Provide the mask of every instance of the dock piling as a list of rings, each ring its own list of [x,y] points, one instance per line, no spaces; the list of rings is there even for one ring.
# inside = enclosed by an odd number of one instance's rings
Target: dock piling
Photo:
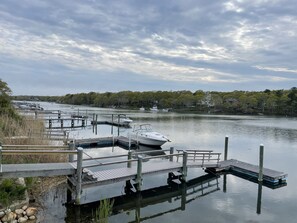
[[[2,145],[0,142],[0,171],[2,174]]]
[[[174,154],[174,147],[170,147],[170,155]],[[171,163],[173,160],[173,156],[170,156],[169,159]]]
[[[132,158],[132,151],[129,151],[128,154],[128,160],[131,160]],[[127,167],[130,168],[131,168],[131,162],[127,162]]]
[[[69,150],[74,151],[75,149],[75,140],[72,141],[74,142],[69,143]],[[68,156],[69,162],[73,162],[74,160],[74,155],[73,154],[69,154]]]
[[[259,170],[258,181],[261,182],[263,181],[263,167],[264,151],[264,145],[262,144],[260,145],[259,160]]]
[[[81,193],[82,189],[82,168],[83,154],[83,150],[80,146],[78,149],[77,147],[77,174],[76,172],[77,177],[76,192],[76,204],[80,204]]]
[[[229,138],[226,134],[225,139],[225,143],[224,156],[224,160],[227,160],[228,156],[228,140]]]
[[[185,150],[183,153],[183,160],[182,175],[182,180],[185,181],[186,181],[187,173],[187,162],[188,154]]]
[[[142,156],[138,156],[137,167],[137,176],[136,180],[137,186],[137,191],[141,191],[142,179],[142,162],[143,160]]]

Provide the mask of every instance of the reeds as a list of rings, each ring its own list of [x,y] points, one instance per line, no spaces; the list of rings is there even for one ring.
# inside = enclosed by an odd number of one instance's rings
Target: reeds
[[[96,223],[108,223],[108,218],[112,211],[113,206],[114,202],[114,200],[106,199],[102,200],[101,199],[99,207],[95,210],[95,214],[93,215],[94,221]]]
[[[2,114],[0,117],[0,143],[8,145],[49,145],[50,143],[49,139],[44,136],[45,128],[44,124],[42,120],[36,120],[29,117],[20,117],[16,118],[6,114]],[[66,161],[67,157],[66,155],[20,155],[8,155],[4,157],[3,162],[6,163],[43,163],[58,162],[62,162]]]

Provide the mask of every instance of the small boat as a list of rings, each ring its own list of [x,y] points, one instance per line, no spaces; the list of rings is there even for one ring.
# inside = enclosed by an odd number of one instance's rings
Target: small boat
[[[131,133],[130,134],[131,139],[136,141],[138,143],[143,145],[154,146],[160,146],[167,142],[170,142],[170,140],[165,136],[160,133],[153,131],[153,130],[150,124],[142,124],[140,125],[134,125],[134,127]]]
[[[151,108],[150,107],[150,111],[154,112],[158,112],[158,109],[156,105],[154,106]]]
[[[138,110],[143,111],[145,111],[145,109],[146,108],[142,107]]]
[[[133,120],[127,117],[121,117],[120,116],[119,123],[128,125],[132,123],[133,121]]]

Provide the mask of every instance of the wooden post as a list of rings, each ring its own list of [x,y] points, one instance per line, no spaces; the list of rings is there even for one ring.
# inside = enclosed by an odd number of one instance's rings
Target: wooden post
[[[186,198],[187,194],[187,190],[186,183],[184,182],[182,182],[181,187],[181,210],[185,210],[186,208],[186,203],[187,199]]]
[[[69,150],[74,151],[76,146],[75,145],[75,140],[72,141],[74,142],[69,143]],[[74,154],[69,154],[68,156],[68,160],[69,162],[73,162],[74,160]]]
[[[77,170],[76,174],[77,178],[76,193],[76,204],[80,204],[81,193],[82,185],[82,168],[83,154],[83,150],[80,146],[78,149],[77,147]]]
[[[172,155],[174,152],[174,147],[170,147],[170,155]],[[173,156],[171,156],[169,157],[169,161],[173,162],[171,161],[173,161]]]
[[[0,143],[0,172],[2,172],[2,143]]]
[[[183,160],[182,175],[182,180],[185,181],[186,181],[187,173],[187,159],[188,155],[186,151],[184,151],[183,154]]]
[[[96,120],[95,124],[96,122],[95,129],[95,134],[97,135],[98,128],[97,121],[98,119],[98,115],[96,113],[96,118],[95,122]]]
[[[113,136],[113,125],[111,125],[111,133]],[[113,113],[112,116],[112,122],[113,124],[114,117]]]
[[[71,119],[71,128],[74,128],[74,119]]]
[[[131,160],[132,158],[132,153],[130,150],[128,153],[128,160]],[[131,168],[132,164],[131,166],[132,163],[131,162],[127,162],[127,167],[130,168]]]
[[[66,130],[64,130],[63,133],[63,144],[66,145],[67,144],[66,135]]]
[[[129,152],[131,148],[131,136],[130,132],[128,138],[129,142],[128,146]]]
[[[52,121],[53,120],[49,119],[49,129],[52,128]]]
[[[62,118],[61,117],[61,112],[62,111],[58,110],[58,119]]]
[[[140,191],[141,190],[142,180],[142,160],[143,160],[142,156],[138,156],[137,169],[137,176],[136,180],[137,184],[137,191]]]
[[[35,119],[37,119],[37,111],[35,109]]]
[[[61,120],[61,128],[63,128],[63,119],[59,119]]]
[[[264,145],[262,144],[260,145],[259,160],[259,170],[258,181],[261,182],[263,181],[263,167],[264,151]]]
[[[120,133],[120,115],[118,115],[118,137]]]
[[[227,135],[225,138],[225,145],[224,156],[224,160],[227,160],[228,154],[228,139],[229,139]]]

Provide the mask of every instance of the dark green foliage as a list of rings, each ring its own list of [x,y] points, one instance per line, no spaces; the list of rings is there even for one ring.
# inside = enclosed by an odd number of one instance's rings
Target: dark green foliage
[[[222,92],[205,92],[201,90],[197,90],[196,92],[186,91],[155,91],[141,92],[123,91],[115,93],[108,92],[104,93],[95,93],[95,92],[75,94],[69,94],[59,97],[44,97],[32,96],[25,98],[21,97],[15,99],[29,99],[31,98],[48,101],[54,101],[61,103],[80,105],[87,105],[99,107],[110,107],[136,109],[141,107],[150,108],[156,104],[159,108],[169,108],[175,111],[185,111],[207,113],[245,114],[258,114],[258,113],[270,115],[297,115],[297,88],[294,87],[289,90],[271,90],[267,89],[261,92],[244,91]]]
[[[0,204],[4,207],[6,207],[10,205],[13,201],[18,200],[24,199],[26,189],[27,189],[26,187],[18,184],[12,179],[4,179],[0,185]]]

